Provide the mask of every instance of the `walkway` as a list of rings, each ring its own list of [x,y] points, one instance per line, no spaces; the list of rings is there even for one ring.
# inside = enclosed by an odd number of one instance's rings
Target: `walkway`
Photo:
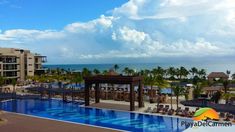
[[[45,119],[40,118],[32,117],[21,115],[10,113],[5,113],[0,115],[1,118],[7,119],[7,123],[5,124],[0,125],[0,131],[3,132],[16,132],[20,131],[27,132],[81,132],[85,131],[90,132],[114,132],[114,130],[107,129],[94,127],[77,124],[68,123],[64,122],[56,121]]]

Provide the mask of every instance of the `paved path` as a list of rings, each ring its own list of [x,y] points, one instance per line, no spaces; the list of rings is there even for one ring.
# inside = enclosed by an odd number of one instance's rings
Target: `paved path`
[[[0,132],[113,132],[111,131],[116,132],[113,130],[107,129],[94,127],[76,124],[69,123],[44,119],[15,114],[11,113],[5,113],[0,115],[1,118],[7,119],[7,123],[5,124],[1,124],[0,127]]]

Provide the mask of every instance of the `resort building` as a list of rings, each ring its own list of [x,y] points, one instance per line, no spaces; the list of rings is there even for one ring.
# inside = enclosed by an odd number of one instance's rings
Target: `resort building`
[[[36,74],[40,74],[44,72],[44,70],[42,66],[42,64],[46,62],[46,56],[42,56],[39,54],[32,53],[28,50],[19,49],[11,48],[0,48],[0,75],[4,77],[8,81],[12,79],[16,79],[18,81],[23,81],[25,80],[27,76],[33,76]]]

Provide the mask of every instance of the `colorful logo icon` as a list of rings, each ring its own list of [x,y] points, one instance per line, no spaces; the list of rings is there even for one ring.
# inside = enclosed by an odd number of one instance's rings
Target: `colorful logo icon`
[[[210,119],[211,120],[219,120],[219,115],[218,114],[214,109],[210,108],[200,108],[200,109],[196,111],[194,115],[193,120],[198,121],[202,121]]]

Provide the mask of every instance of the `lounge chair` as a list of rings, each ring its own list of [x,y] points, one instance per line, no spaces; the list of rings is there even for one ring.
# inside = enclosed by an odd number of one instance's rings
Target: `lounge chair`
[[[163,105],[159,105],[159,107],[157,107],[157,112],[155,113],[159,113],[163,110],[164,106]]]
[[[230,118],[228,116],[223,120],[226,121],[230,121]]]
[[[231,121],[233,118],[234,120],[234,118],[233,114],[227,113],[226,115],[226,119],[225,117],[224,121]]]
[[[158,109],[157,108],[153,108],[152,113],[158,113]]]
[[[180,115],[180,116],[187,117],[189,116],[189,108],[187,106],[182,112]]]
[[[225,117],[225,113],[224,112],[220,112],[219,116],[221,116],[219,117],[224,119]]]
[[[149,107],[143,112],[148,113],[152,111],[151,107]]]
[[[188,117],[193,117],[195,112],[194,111],[192,112],[189,111],[189,113]]]
[[[189,110],[189,107],[186,107],[185,109],[185,113],[187,117],[193,117],[194,113]]]
[[[170,109],[167,114],[169,115],[173,115],[174,113],[174,109]]]
[[[178,115],[182,114],[181,106],[180,108],[179,106],[177,110],[176,108],[176,115]]]
[[[163,108],[162,114],[167,114],[169,109],[170,108],[165,108],[164,110]]]
[[[165,108],[162,109],[162,114],[166,114],[167,113],[169,109],[169,105],[166,105]]]
[[[169,105],[165,105],[165,109],[169,109]]]
[[[194,112],[193,110],[190,114],[193,116],[196,112],[198,109],[199,111],[199,107],[197,107]]]
[[[224,113],[223,117],[224,116],[225,117],[221,120],[226,121],[230,121],[230,119],[228,113]]]
[[[228,117],[232,119],[234,118],[234,115],[230,113],[228,113]]]

